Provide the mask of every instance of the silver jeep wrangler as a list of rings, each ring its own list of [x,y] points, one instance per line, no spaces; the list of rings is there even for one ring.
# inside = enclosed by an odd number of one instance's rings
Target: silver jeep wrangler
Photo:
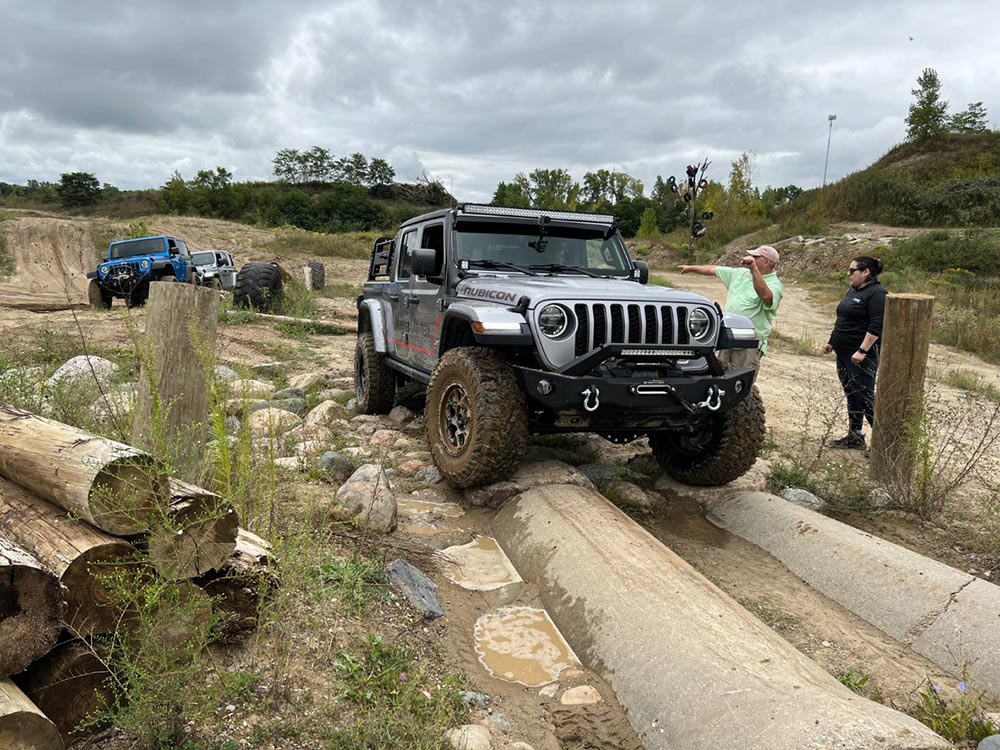
[[[419,216],[403,224],[395,237],[375,241],[368,277],[358,301],[358,339],[354,366],[358,409],[369,414],[387,413],[393,406],[398,385],[409,379],[426,385],[426,437],[437,470],[455,487],[472,487],[501,480],[515,471],[530,433],[593,432],[619,444],[647,436],[656,460],[669,475],[689,484],[720,485],[739,477],[754,464],[765,435],[763,405],[754,383],[755,369],[724,370],[714,353],[720,349],[757,347],[756,333],[749,318],[727,315],[703,296],[648,284],[648,265],[630,258],[613,216],[468,204]]]

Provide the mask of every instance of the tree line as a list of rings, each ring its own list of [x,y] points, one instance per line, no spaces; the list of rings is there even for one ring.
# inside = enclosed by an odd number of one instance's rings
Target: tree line
[[[934,68],[925,68],[917,79],[917,88],[910,90],[915,99],[910,105],[907,120],[907,141],[920,141],[932,137],[948,133],[983,133],[989,131],[987,113],[982,101],[970,103],[964,111],[949,114],[948,102],[941,98],[941,79]]]

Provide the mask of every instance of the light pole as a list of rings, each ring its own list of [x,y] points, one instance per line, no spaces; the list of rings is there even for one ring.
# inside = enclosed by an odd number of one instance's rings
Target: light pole
[[[829,126],[828,141],[825,160],[824,164],[823,187],[825,187],[827,175],[827,170],[830,148],[830,144],[832,136],[832,130],[833,122],[837,119],[837,114],[830,114],[828,117]]]

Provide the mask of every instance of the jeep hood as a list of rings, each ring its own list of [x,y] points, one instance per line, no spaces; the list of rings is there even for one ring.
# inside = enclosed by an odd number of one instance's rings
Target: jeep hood
[[[456,296],[464,300],[489,302],[505,305],[515,305],[523,295],[529,299],[529,309],[543,303],[554,301],[572,302],[601,300],[649,303],[664,303],[713,304],[710,300],[700,295],[671,288],[652,285],[644,285],[622,278],[597,278],[561,275],[548,277],[513,276],[495,277],[471,277],[463,280],[456,286]]]

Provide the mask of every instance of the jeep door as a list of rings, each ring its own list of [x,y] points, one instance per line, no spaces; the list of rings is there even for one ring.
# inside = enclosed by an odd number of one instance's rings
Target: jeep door
[[[425,277],[413,275],[409,292],[408,311],[410,319],[410,335],[409,342],[413,360],[417,367],[425,372],[430,372],[436,364],[439,340],[438,331],[439,310],[438,306],[441,290],[440,284],[431,282]],[[440,274],[444,261],[444,223],[440,221],[421,226],[420,247],[434,250],[437,257],[435,275]]]
[[[411,228],[402,232],[398,242],[399,250],[395,257],[387,291],[387,295],[390,311],[386,325],[387,348],[394,358],[407,363],[414,362],[413,352],[410,348],[410,320],[409,311],[411,303],[409,302],[412,277],[411,268],[411,258],[413,249],[418,245],[418,228]]]

